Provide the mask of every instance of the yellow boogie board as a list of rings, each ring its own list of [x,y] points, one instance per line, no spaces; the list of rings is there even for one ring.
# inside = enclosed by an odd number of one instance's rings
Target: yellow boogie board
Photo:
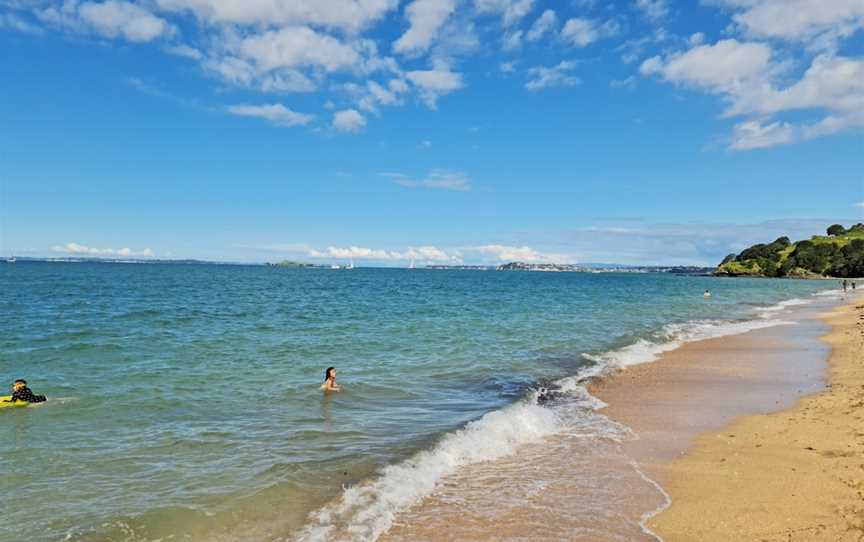
[[[30,403],[21,401],[9,402],[12,396],[0,396],[0,409],[7,408],[14,408],[27,407]]]

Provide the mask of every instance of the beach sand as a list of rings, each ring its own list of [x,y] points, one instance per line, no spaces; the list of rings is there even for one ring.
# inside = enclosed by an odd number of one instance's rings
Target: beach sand
[[[646,467],[672,497],[671,507],[651,520],[648,525],[666,541],[864,541],[864,300],[858,298],[856,302],[838,307],[824,317],[832,330],[823,340],[831,346],[829,388],[823,392],[803,398],[794,408],[771,414],[742,417],[721,430],[701,435],[684,457],[665,464],[655,463]]]

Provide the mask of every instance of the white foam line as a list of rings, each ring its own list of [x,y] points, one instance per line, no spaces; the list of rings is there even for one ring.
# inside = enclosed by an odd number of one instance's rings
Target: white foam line
[[[703,320],[689,322],[681,324],[669,324],[663,327],[655,340],[642,339],[621,348],[596,355],[583,353],[583,357],[597,363],[591,376],[601,374],[607,370],[656,361],[662,354],[676,349],[687,343],[708,339],[740,334],[759,329],[781,325],[791,325],[795,322],[780,320],[766,320],[762,319],[738,322]]]
[[[646,534],[654,538],[659,542],[664,542],[663,538],[648,527],[647,522],[654,517],[668,509],[672,503],[671,497],[659,483],[646,475],[636,461],[631,461],[631,465],[643,480],[655,487],[664,497],[664,503],[653,510],[646,512],[641,516],[639,524],[642,531]]]
[[[813,302],[813,300],[806,300],[798,298],[794,298],[788,300],[782,301],[774,305],[765,307],[758,307],[759,316],[764,319],[772,318],[775,314],[784,310],[790,307],[807,305]]]

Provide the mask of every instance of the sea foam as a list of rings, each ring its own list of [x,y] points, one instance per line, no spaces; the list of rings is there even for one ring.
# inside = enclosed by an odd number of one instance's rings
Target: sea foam
[[[642,338],[624,347],[599,354],[582,353],[583,357],[595,363],[596,371],[600,372],[655,361],[664,353],[674,350],[686,343],[744,333],[755,330],[781,325],[789,325],[795,322],[783,320],[764,320],[737,321],[699,320],[684,323],[668,324],[650,338]]]
[[[455,472],[461,467],[477,462],[491,460],[511,454],[518,446],[558,432],[564,425],[556,410],[537,406],[535,394],[511,406],[489,413],[454,432],[447,434],[431,449],[422,451],[405,461],[386,467],[376,479],[345,489],[339,500],[313,514],[312,521],[298,537],[303,541],[344,540],[375,540],[390,527],[396,514],[430,494],[442,478]]]

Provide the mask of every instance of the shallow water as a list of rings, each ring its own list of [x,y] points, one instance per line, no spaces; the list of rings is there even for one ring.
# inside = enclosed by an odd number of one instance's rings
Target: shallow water
[[[590,405],[570,400],[570,418],[554,409],[518,404],[537,384],[618,364],[648,360],[681,341],[774,323],[783,313],[775,304],[835,286],[829,282],[709,278],[646,274],[588,274],[356,269],[352,271],[294,270],[267,267],[21,263],[0,268],[0,379],[27,378],[35,392],[49,395],[48,405],[0,413],[0,491],[17,497],[4,502],[0,538],[26,531],[34,540],[152,540],[170,537],[198,540],[265,540],[294,535],[326,539],[334,529],[353,528],[348,538],[371,538],[389,522],[391,508],[402,506],[466,464],[509,451],[544,435],[590,430]],[[327,365],[337,366],[345,392],[324,398],[317,388]],[[361,497],[336,521],[309,512],[331,513],[345,486]],[[417,487],[398,489],[385,486],[391,469],[419,467],[411,472]],[[474,441],[456,430],[473,420]],[[424,449],[429,461],[404,461]],[[378,479],[377,493],[363,492]],[[715,295],[703,300],[705,288]]]

